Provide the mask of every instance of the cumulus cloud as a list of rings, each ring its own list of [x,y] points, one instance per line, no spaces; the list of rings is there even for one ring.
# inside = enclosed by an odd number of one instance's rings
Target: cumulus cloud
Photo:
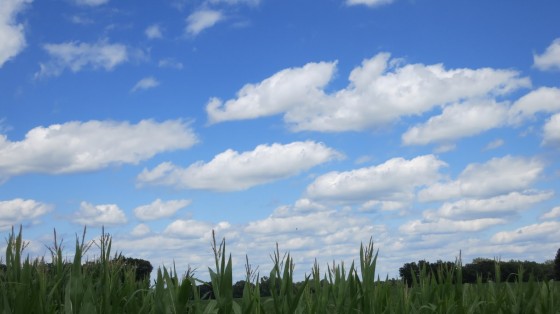
[[[560,38],[557,38],[550,44],[542,54],[534,54],[533,57],[534,61],[534,65],[537,69],[545,71],[548,70],[560,70]]]
[[[550,211],[544,214],[539,218],[543,219],[552,219],[559,218],[560,216],[560,206],[559,206],[552,208]]]
[[[158,153],[180,149],[189,148],[197,142],[197,137],[185,121],[171,120],[159,123],[151,120],[143,120],[136,124],[132,124],[128,122],[98,121],[93,120],[86,122],[73,121],[62,124],[56,124],[46,127],[37,127],[29,131],[22,141],[9,141],[5,135],[0,135],[0,180],[5,180],[12,176],[31,173],[61,174],[96,170],[117,164],[135,164],[152,157]]]
[[[412,200],[416,188],[435,182],[440,177],[439,170],[447,164],[433,155],[425,155],[408,160],[401,158],[393,158],[380,165],[342,172],[333,171],[318,177],[307,188],[306,193],[309,198],[317,200],[327,200],[341,202],[363,202],[371,200],[394,201]]]
[[[485,100],[451,105],[444,108],[442,114],[432,117],[426,122],[412,127],[402,135],[402,142],[406,145],[423,145],[435,142],[449,142],[464,137],[475,135],[496,127],[502,126],[507,120],[508,105],[497,103],[492,100]]]
[[[446,233],[469,232],[474,232],[483,230],[499,224],[505,224],[506,220],[498,218],[485,218],[469,220],[453,220],[440,218],[432,221],[428,220],[429,221],[416,220],[406,223],[399,228],[400,231],[409,234],[429,234]]]
[[[24,25],[22,24],[18,24],[16,20],[17,15],[24,9],[26,5],[32,2],[32,0],[3,0],[0,4],[0,69],[4,63],[12,59],[24,49],[26,45]]]
[[[517,71],[487,68],[473,69],[464,68],[447,70],[442,64],[429,65],[419,64],[403,64],[397,60],[391,60],[389,53],[381,53],[369,59],[364,60],[361,66],[354,68],[349,76],[350,83],[346,88],[330,93],[325,91],[327,85],[334,76],[337,62],[309,63],[302,67],[285,69],[256,84],[246,84],[237,94],[237,98],[224,102],[217,98],[211,98],[206,107],[210,124],[231,120],[251,119],[283,113],[285,122],[295,131],[309,130],[334,132],[338,131],[363,130],[392,122],[401,117],[422,114],[436,107],[473,99],[488,98],[506,94],[517,89],[530,86],[530,80],[519,76]]]
[[[160,82],[153,77],[147,77],[142,79],[135,84],[131,90],[131,92],[135,92],[139,90],[144,90],[154,88],[160,85]]]
[[[453,202],[446,202],[437,211],[428,211],[424,212],[424,218],[429,219],[443,218],[450,219],[460,219],[489,218],[502,217],[513,214],[521,210],[528,209],[533,205],[549,199],[555,194],[550,191],[528,191],[523,193],[517,192],[513,192],[506,194],[484,199],[464,199]]]
[[[527,119],[533,117],[537,112],[550,113],[560,112],[560,89],[553,87],[542,87],[528,93],[516,101],[512,106],[509,112],[509,119],[511,124],[518,124]]]
[[[89,6],[93,7],[94,6],[98,6],[109,2],[109,0],[74,0],[74,2],[78,5],[85,6]]]
[[[155,39],[162,38],[163,36],[161,27],[157,24],[153,24],[146,28],[145,33],[146,37],[149,39]]]
[[[549,118],[546,122],[543,128],[543,144],[548,145],[556,145],[560,144],[560,113],[557,113]]]
[[[176,220],[169,224],[164,231],[164,233],[170,235],[183,238],[199,238],[203,235],[209,235],[216,226],[212,224],[199,221],[191,220],[183,220],[179,219],[181,220]],[[229,227],[229,223],[221,222],[222,229],[226,229]],[[218,222],[218,227],[220,224]]]
[[[151,230],[149,226],[145,224],[141,223],[141,224],[136,225],[132,230],[130,234],[133,236],[138,237],[145,236],[151,232]]]
[[[53,209],[51,205],[46,204],[32,200],[27,200],[16,198],[16,199],[5,201],[0,201],[0,230],[4,230],[21,223],[29,221],[33,222]]]
[[[370,7],[374,7],[392,3],[395,0],[346,0],[346,4],[350,6],[357,5],[364,5]]]
[[[529,159],[520,157],[508,156],[500,158],[494,158],[482,164],[478,163],[469,164],[461,173],[456,180],[445,182],[438,182],[420,191],[418,195],[420,201],[438,201],[462,197],[489,197],[511,192],[523,190],[528,188],[538,179],[544,168],[543,163],[536,159]]]
[[[536,241],[542,242],[555,241],[560,237],[560,222],[556,221],[546,222],[538,224],[534,224],[519,228],[512,231],[504,231],[496,233],[491,239],[492,243],[500,244]]]
[[[145,169],[138,177],[138,183],[143,184],[149,184],[175,186],[179,188],[216,190],[221,191],[236,191],[248,189],[254,186],[271,182],[292,176],[335,158],[340,158],[341,154],[321,143],[306,141],[287,144],[258,145],[254,150],[240,153],[236,151],[229,149],[217,155],[210,161],[206,163],[202,161],[193,164],[185,169],[168,162],[163,163],[151,170]]]
[[[195,36],[204,30],[213,26],[224,18],[223,14],[220,11],[208,9],[202,9],[197,11],[196,11],[187,17],[187,25],[185,30],[187,34]]]
[[[52,76],[59,76],[66,68],[73,72],[78,72],[85,68],[98,69],[102,68],[108,71],[129,60],[129,52],[125,45],[116,43],[112,44],[105,41],[100,41],[96,43],[85,43],[77,41],[73,41],[57,44],[45,44],[43,47],[52,59],[46,63],[40,63],[40,71],[36,73],[35,77]]]
[[[72,220],[76,223],[88,226],[102,226],[123,224],[127,222],[126,215],[118,206],[114,204],[110,204],[94,205],[90,203],[86,202],[81,202],[79,210],[75,214]]]
[[[292,68],[283,70],[257,84],[247,84],[237,93],[238,99],[230,100],[225,103],[216,98],[211,99],[206,109],[211,123],[233,120],[239,120],[257,118],[287,112],[294,109],[298,103],[307,106],[313,103],[313,99],[320,99],[324,97],[323,89],[334,74],[336,63],[310,63],[300,68]]]
[[[140,206],[134,209],[134,212],[137,218],[144,221],[153,220],[169,217],[173,215],[179,210],[188,206],[192,202],[189,200],[178,200],[162,201],[161,199],[157,199],[150,204],[146,205]]]

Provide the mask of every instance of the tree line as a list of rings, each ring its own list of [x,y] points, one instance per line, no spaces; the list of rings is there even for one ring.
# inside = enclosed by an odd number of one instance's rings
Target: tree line
[[[491,281],[512,282],[517,281],[517,276],[521,273],[523,281],[528,281],[530,276],[539,281],[560,280],[560,249],[558,249],[554,260],[548,260],[543,263],[517,260],[502,261],[485,258],[476,258],[470,263],[461,266],[463,283],[476,283],[478,279],[485,283]],[[457,271],[458,263],[438,260],[432,263],[425,260],[419,260],[421,261],[405,263],[399,270],[399,275],[407,284],[411,285],[415,279],[418,279],[420,272],[424,272],[432,276],[436,276],[442,272]],[[499,272],[495,273],[498,268],[495,266],[499,266]]]

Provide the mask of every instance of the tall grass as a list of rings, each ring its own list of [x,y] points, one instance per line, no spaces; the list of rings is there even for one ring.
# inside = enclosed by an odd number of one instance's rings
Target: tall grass
[[[251,267],[246,256],[246,282],[241,299],[234,299],[232,285],[232,257],[227,254],[225,240],[217,243],[214,235],[211,245],[215,260],[214,268],[209,268],[211,284],[215,298],[202,301],[198,286],[202,283],[191,270],[180,277],[175,268],[159,268],[153,282],[136,280],[134,270],[120,261],[117,254],[112,254],[111,237],[104,232],[96,242],[85,242],[85,229],[81,237],[76,236],[74,257],[71,261],[63,259],[62,241],[58,242],[55,231],[53,246],[49,248],[52,262],[47,264],[43,258],[31,260],[24,252],[26,245],[20,227],[17,233],[12,229],[7,239],[5,257],[6,269],[0,269],[0,313],[242,313],[493,313],[560,313],[560,286],[558,282],[540,282],[531,277],[528,282],[523,282],[524,269],[519,269],[515,282],[501,282],[498,274],[495,282],[484,283],[480,276],[476,284],[463,284],[460,257],[454,267],[442,267],[432,274],[424,267],[413,278],[411,285],[402,281],[376,278],[377,253],[371,240],[360,248],[359,264],[351,263],[349,267],[342,263],[328,264],[326,272],[322,272],[317,261],[303,282],[295,284],[293,276],[295,266],[291,254],[281,254],[278,245],[271,256],[273,267],[269,274],[270,297],[261,297],[259,272]],[[99,249],[99,259],[83,262],[84,255],[89,249]],[[496,273],[501,272],[496,262]]]

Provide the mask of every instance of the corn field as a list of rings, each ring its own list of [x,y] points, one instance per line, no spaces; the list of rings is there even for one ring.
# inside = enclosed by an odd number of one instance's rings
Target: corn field
[[[17,234],[12,230],[7,239],[7,247],[4,260],[6,267],[0,270],[0,312],[5,313],[231,313],[491,313],[560,313],[560,286],[557,281],[539,282],[531,278],[528,282],[522,282],[523,269],[519,270],[517,282],[495,282],[483,283],[480,277],[476,284],[463,284],[460,258],[452,269],[440,269],[434,276],[422,269],[411,284],[396,280],[381,280],[375,273],[378,253],[374,250],[373,241],[360,247],[359,263],[348,265],[332,263],[322,272],[317,262],[301,285],[294,285],[294,263],[290,254],[281,254],[277,246],[272,255],[274,265],[269,274],[271,297],[260,297],[259,274],[246,263],[245,285],[242,298],[233,299],[232,280],[232,258],[226,252],[225,239],[218,244],[214,238],[212,245],[216,264],[209,270],[214,299],[203,300],[197,287],[201,283],[190,270],[180,277],[175,269],[159,268],[154,280],[136,281],[133,269],[111,257],[111,237],[104,233],[98,241],[85,243],[85,229],[81,238],[76,237],[74,257],[72,261],[63,260],[63,250],[54,233],[54,245],[50,247],[51,263],[46,263],[44,259],[32,259],[23,256],[26,244],[22,239],[21,226]],[[99,259],[93,262],[85,263],[82,259],[87,250],[99,248]],[[499,274],[499,264],[495,270]]]

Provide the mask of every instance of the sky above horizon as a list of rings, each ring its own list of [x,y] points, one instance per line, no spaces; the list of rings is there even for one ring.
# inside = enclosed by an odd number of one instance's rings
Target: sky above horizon
[[[275,244],[293,256],[298,274],[308,273],[315,257],[323,268],[332,260],[349,262],[358,258],[360,244],[372,238],[379,253],[379,275],[396,277],[402,264],[420,259],[453,261],[460,254],[466,263],[477,257],[543,261],[552,259],[560,245],[560,29],[560,2],[547,0],[521,1],[368,0],[288,1],[256,0],[195,0],[135,1],[99,0],[0,0],[0,232],[6,237],[11,227],[22,225],[29,255],[47,255],[54,228],[70,249],[76,236],[87,225],[89,240],[99,236],[102,226],[112,235],[114,248],[126,256],[147,259],[155,266],[175,264],[179,272],[193,266],[204,277],[212,263],[211,232],[226,239],[228,251],[232,253],[238,280],[244,276],[245,254],[266,276]]]

